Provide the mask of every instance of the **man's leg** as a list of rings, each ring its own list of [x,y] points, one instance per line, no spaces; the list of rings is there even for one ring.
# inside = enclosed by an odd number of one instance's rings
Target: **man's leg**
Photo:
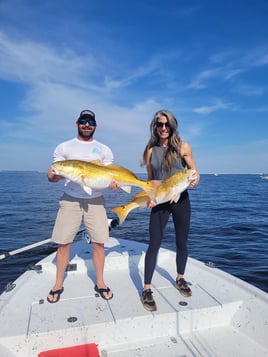
[[[100,289],[106,289],[107,287],[105,283],[104,284],[104,279],[103,275],[104,273],[105,253],[104,245],[105,244],[92,242],[93,246],[93,263],[95,267],[96,277],[96,284],[99,290]],[[113,294],[110,290],[108,293],[104,292],[104,296],[108,299],[112,297]]]
[[[64,278],[66,269],[69,262],[70,257],[70,248],[73,240],[80,226],[82,218],[83,213],[81,208],[79,199],[74,198],[64,193],[59,202],[59,208],[55,222],[52,234],[52,241],[58,244],[56,259],[56,280],[54,285],[47,298],[48,298],[49,302],[57,302],[62,291]],[[59,293],[54,294],[52,293],[59,290]]]
[[[52,289],[52,292],[59,291],[61,290],[63,286],[63,282],[66,269],[69,262],[70,251],[71,243],[63,245],[59,245],[58,250],[57,248],[56,263],[56,280],[54,285]],[[50,302],[54,302],[58,300],[59,296],[58,295],[60,294],[53,294],[49,293],[48,295],[48,299]]]
[[[103,292],[103,289],[107,290],[107,286],[104,281],[104,275],[105,253],[104,243],[108,242],[109,238],[109,233],[107,217],[104,202],[103,196],[87,200],[87,204],[84,208],[84,223],[87,229],[91,242],[93,246],[93,263],[95,268],[96,278],[96,285],[95,290],[102,290],[101,295],[103,297],[106,299],[110,299],[113,295],[111,291]]]

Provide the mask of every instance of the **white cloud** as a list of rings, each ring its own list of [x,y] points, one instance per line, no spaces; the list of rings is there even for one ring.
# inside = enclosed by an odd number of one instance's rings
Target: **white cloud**
[[[211,69],[205,70],[200,73],[196,76],[188,86],[188,88],[199,89],[205,88],[207,85],[204,83],[208,80],[212,78],[214,78],[218,76],[221,70],[222,69],[216,68],[215,69]]]
[[[225,103],[219,99],[216,99],[214,104],[211,105],[198,107],[193,109],[193,113],[194,112],[198,114],[209,114],[216,111],[220,110],[224,110],[228,108],[233,104],[229,103]]]

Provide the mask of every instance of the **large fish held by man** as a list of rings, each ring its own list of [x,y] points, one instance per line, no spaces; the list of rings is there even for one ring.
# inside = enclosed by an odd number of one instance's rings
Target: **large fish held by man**
[[[157,204],[168,202],[178,202],[180,197],[181,193],[187,189],[191,182],[195,180],[195,175],[196,171],[192,169],[188,169],[176,173],[164,180],[161,183],[156,190],[154,199],[152,200]],[[119,219],[120,225],[124,222],[128,214],[134,209],[138,207],[143,208],[147,207],[147,202],[151,199],[145,191],[141,191],[132,198],[128,204],[112,208],[111,210],[116,213]]]
[[[55,175],[58,175],[63,177],[82,186],[83,190],[90,195],[92,194],[92,189],[101,189],[108,188],[112,181],[116,181],[123,190],[129,193],[131,192],[131,186],[135,186],[139,187],[145,191],[149,197],[154,198],[156,189],[161,181],[147,181],[141,180],[131,171],[123,167],[114,164],[104,165],[99,160],[88,162],[77,160],[66,160],[54,162],[51,166]]]

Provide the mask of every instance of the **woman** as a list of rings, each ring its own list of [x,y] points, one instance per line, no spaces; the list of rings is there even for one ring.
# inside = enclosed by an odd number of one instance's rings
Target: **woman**
[[[152,296],[151,281],[156,264],[157,256],[163,237],[165,227],[171,213],[173,218],[176,240],[176,261],[177,273],[175,286],[183,296],[188,297],[192,295],[191,290],[184,278],[185,269],[188,256],[187,243],[190,224],[191,207],[187,190],[181,194],[180,200],[176,203],[170,203],[168,202],[157,205],[152,201],[148,201],[148,207],[152,209],[150,219],[149,231],[150,237],[148,249],[145,258],[144,286],[142,294],[142,301],[144,308],[150,311],[157,310],[156,304]],[[142,161],[142,165],[146,165],[149,180],[162,180],[167,178],[177,172],[187,168],[196,170],[195,179],[188,187],[193,188],[199,183],[200,176],[196,169],[191,147],[187,142],[181,140],[177,130],[177,121],[174,115],[168,110],[160,110],[154,116],[150,125],[151,137],[144,151]]]

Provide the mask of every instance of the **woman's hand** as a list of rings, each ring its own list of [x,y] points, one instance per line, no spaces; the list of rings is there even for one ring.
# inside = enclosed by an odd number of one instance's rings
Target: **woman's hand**
[[[200,178],[200,175],[197,171],[194,173],[194,177],[193,175],[194,180],[190,183],[189,188],[193,188],[197,186],[199,182]]]
[[[149,200],[147,203],[147,207],[150,208],[152,208],[156,206],[156,204],[153,200]]]

